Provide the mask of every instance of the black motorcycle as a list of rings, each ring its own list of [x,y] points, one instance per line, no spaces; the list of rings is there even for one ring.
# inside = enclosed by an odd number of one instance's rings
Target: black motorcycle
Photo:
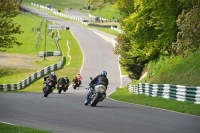
[[[80,86],[78,84],[80,83],[77,82],[73,82],[72,88],[73,87],[75,89]]]
[[[81,80],[78,80],[77,84],[76,84],[78,88],[82,83]]]
[[[58,85],[58,93],[61,93],[62,91],[66,92],[66,90],[68,90],[69,83],[65,82],[59,82]]]
[[[53,85],[54,81],[55,80],[51,79],[48,78],[44,83],[43,91],[44,93],[44,97],[46,97],[52,92],[54,88],[54,83]]]

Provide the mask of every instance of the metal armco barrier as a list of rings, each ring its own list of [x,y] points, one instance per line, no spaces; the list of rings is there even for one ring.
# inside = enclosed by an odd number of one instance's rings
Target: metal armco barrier
[[[61,51],[55,51],[51,52],[46,52],[46,56],[58,56],[62,55]],[[38,55],[39,57],[43,57],[44,56],[44,52],[39,52]]]
[[[161,84],[152,84],[144,83],[140,83],[136,85],[132,85],[130,84],[128,85],[128,89],[129,91],[134,93],[135,94],[145,94],[145,95],[154,97],[158,96],[162,97],[166,99],[176,99],[174,100],[185,102],[183,101],[188,101],[192,102],[196,104],[200,104],[200,87],[185,86],[179,85]]]
[[[54,71],[61,68],[63,64],[64,58],[64,56],[62,56],[62,59],[56,64],[50,65],[52,66],[45,67],[45,68],[34,73],[30,76],[23,80],[17,83],[13,84],[1,84],[0,87],[0,91],[4,91],[17,90],[24,88],[29,85],[36,80],[51,72],[52,71]]]

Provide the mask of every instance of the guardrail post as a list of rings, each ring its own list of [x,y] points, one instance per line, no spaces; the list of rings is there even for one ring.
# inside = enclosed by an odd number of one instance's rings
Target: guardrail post
[[[186,101],[186,95],[185,97],[186,93],[186,87],[184,86],[178,85],[176,86],[177,90],[176,88],[177,92],[176,95],[177,99],[175,100],[182,101]]]
[[[155,97],[157,96],[158,88],[158,84],[153,84],[152,89],[152,96]]]

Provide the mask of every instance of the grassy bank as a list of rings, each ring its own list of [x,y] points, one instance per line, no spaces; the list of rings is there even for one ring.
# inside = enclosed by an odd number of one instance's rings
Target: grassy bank
[[[200,86],[200,75],[199,77],[200,71],[200,59],[199,61],[200,54],[200,50],[196,51],[198,52],[193,53],[189,56],[185,58],[183,58],[179,56],[173,57],[163,57],[156,61],[153,61],[148,64],[147,68],[148,74],[145,78],[137,82],[143,82],[161,84],[172,84],[176,85],[193,86]]]
[[[7,50],[7,52],[12,53],[13,53],[32,54],[37,55],[38,52],[43,51],[44,51],[45,41],[45,30],[46,20],[36,15],[35,15],[28,13],[23,13],[23,12],[13,19],[14,23],[15,22],[19,25],[21,25],[21,30],[25,32],[21,34],[16,34],[15,37],[21,42],[23,42],[23,45],[19,46],[15,46],[12,48]],[[51,37],[49,36],[50,32],[51,31],[47,30],[46,43],[46,50],[49,51],[53,51],[57,50],[54,39],[57,36]]]
[[[108,5],[103,8],[102,9],[91,12],[89,12],[93,15],[97,16],[111,20],[116,19],[118,20],[119,19],[119,15],[117,14],[116,9],[115,9],[110,5]]]
[[[150,97],[143,94],[134,94],[128,91],[127,87],[122,88],[118,89],[115,92],[108,96],[110,97],[110,98],[121,101],[130,103],[143,105],[153,107],[169,110],[182,113],[189,114],[197,116],[200,116],[200,106],[199,104],[195,104],[190,102],[181,102],[174,100],[169,100],[159,97]]]

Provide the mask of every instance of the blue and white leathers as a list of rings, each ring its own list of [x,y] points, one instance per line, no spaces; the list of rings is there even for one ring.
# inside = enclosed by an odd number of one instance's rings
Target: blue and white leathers
[[[90,103],[91,101],[89,97],[89,94],[90,96],[91,92],[93,90],[92,86],[93,87],[98,84],[98,80],[95,80],[94,84],[92,85],[90,84],[87,89],[86,100],[85,102]]]
[[[86,102],[90,103],[91,101],[89,97],[89,95],[93,89],[92,87],[93,87],[98,84],[98,79],[97,81],[96,79],[95,84],[91,85],[88,86],[87,91],[86,98]]]
[[[86,100],[86,102],[90,103],[92,101],[89,99],[89,95],[91,91],[92,87],[90,85],[87,89]]]

